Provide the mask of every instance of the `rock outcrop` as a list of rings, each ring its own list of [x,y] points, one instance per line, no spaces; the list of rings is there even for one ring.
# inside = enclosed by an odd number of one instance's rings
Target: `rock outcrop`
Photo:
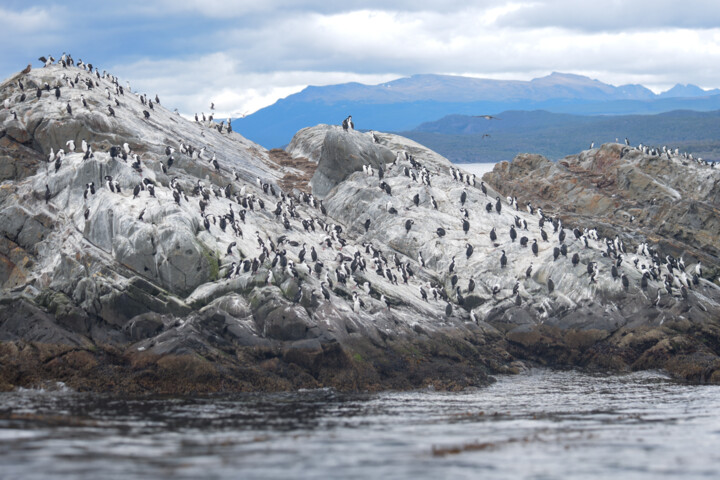
[[[362,170],[363,165],[370,165],[376,170],[395,160],[395,153],[386,147],[373,141],[368,142],[368,135],[352,129],[344,131],[340,126],[321,125],[302,129],[292,140],[287,149],[288,154],[295,158],[307,158],[318,165],[310,183],[313,194],[319,198],[324,198],[330,190],[354,172]]]
[[[538,155],[526,154],[518,156],[511,162],[501,162],[483,178],[504,195],[516,196],[523,202],[530,202],[550,214],[555,214],[569,224],[592,225],[609,236],[617,234],[629,245],[635,246],[644,242],[655,244],[664,252],[688,263],[702,262],[705,278],[717,282],[720,272],[720,169],[677,154],[654,152],[648,153],[641,149],[618,144],[605,144],[599,148],[586,151],[554,163]]]
[[[0,111],[0,171],[5,177],[0,192],[0,388],[33,385],[52,378],[75,388],[139,393],[290,389],[329,386],[345,390],[434,387],[452,389],[488,383],[491,373],[518,371],[526,362],[611,369],[664,368],[680,378],[720,381],[720,288],[703,278],[691,282],[676,269],[672,280],[663,281],[662,246],[653,244],[654,256],[639,254],[636,265],[619,242],[611,249],[601,236],[613,237],[609,230],[576,238],[570,229],[598,223],[557,224],[510,205],[491,188],[486,196],[470,176],[460,174],[444,157],[394,134],[352,132],[328,125],[300,130],[285,153],[267,151],[213,122],[191,122],[135,93],[119,91],[114,78],[54,65],[17,77],[0,85],[0,100],[10,99],[11,109]],[[93,148],[92,156],[81,151],[83,139]],[[21,100],[18,78],[30,94]]]

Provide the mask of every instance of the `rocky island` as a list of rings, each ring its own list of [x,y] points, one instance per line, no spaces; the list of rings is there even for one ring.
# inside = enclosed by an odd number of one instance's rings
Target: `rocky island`
[[[423,146],[397,135],[320,125],[300,130],[285,150],[268,151],[233,132],[230,123],[185,119],[153,98],[123,89],[117,78],[84,66],[52,64],[12,76],[0,85],[0,321],[0,391],[61,381],[72,389],[132,393],[200,393],[333,387],[345,391],[420,388],[458,389],[491,383],[493,374],[517,372],[533,364],[610,371],[661,369],[682,380],[720,382],[719,192],[720,169],[670,152],[610,143],[556,163],[527,154],[499,165],[480,180]]]

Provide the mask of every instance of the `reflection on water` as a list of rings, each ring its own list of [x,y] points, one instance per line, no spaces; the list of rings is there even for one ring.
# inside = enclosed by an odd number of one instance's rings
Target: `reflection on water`
[[[501,377],[491,387],[459,393],[419,392],[345,395],[326,390],[278,394],[254,394],[201,398],[158,398],[128,399],[60,391],[23,391],[0,394],[0,478],[123,478],[378,478],[656,478],[661,477],[716,478],[720,457],[720,387],[680,385],[655,372],[618,376],[596,376],[578,373],[537,370],[519,376]]]

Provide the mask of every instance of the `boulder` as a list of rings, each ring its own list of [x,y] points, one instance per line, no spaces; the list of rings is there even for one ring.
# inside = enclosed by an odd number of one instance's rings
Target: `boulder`
[[[354,130],[343,130],[340,126],[321,125],[300,130],[285,150],[293,157],[304,157],[317,163],[317,168],[310,182],[313,194],[319,198],[323,198],[338,184],[354,172],[362,171],[364,165],[370,165],[376,170],[380,167],[384,168],[395,159],[395,155],[390,149],[375,143],[370,135]]]

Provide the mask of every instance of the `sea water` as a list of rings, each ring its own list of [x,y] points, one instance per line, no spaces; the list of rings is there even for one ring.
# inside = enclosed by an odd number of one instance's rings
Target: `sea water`
[[[490,386],[453,393],[433,391],[343,394],[330,390],[172,398],[158,397],[134,398],[73,392],[67,389],[23,390],[0,394],[0,479],[199,479],[308,478],[391,479],[410,478],[487,479],[591,479],[719,478],[720,470],[720,386],[692,385],[675,382],[657,371],[613,376],[565,371],[533,370],[516,376],[501,376]]]

